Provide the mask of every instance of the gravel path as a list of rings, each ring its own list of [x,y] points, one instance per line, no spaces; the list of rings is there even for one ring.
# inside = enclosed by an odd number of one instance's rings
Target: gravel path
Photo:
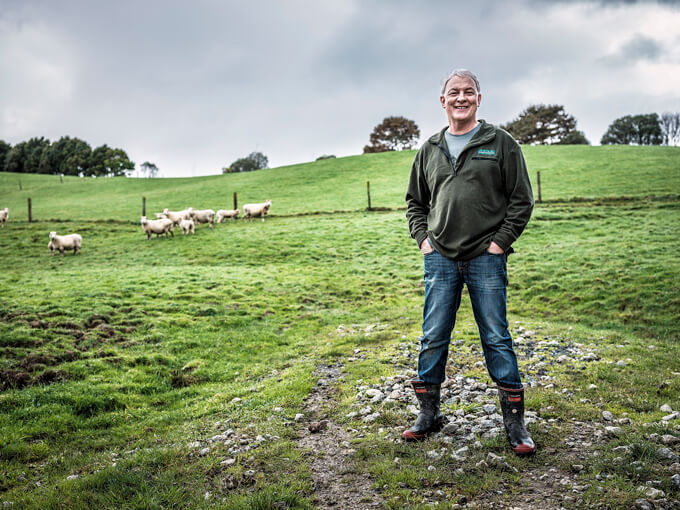
[[[354,451],[350,446],[351,434],[331,419],[334,387],[342,376],[343,365],[338,363],[334,365],[321,365],[317,367],[316,374],[318,380],[314,390],[305,402],[304,417],[296,417],[297,421],[304,422],[307,426],[302,428],[299,447],[306,451],[305,457],[311,470],[315,486],[315,503],[320,509],[337,508],[352,510],[376,509],[382,505],[379,493],[371,488],[371,479],[365,474],[355,470],[353,458]]]

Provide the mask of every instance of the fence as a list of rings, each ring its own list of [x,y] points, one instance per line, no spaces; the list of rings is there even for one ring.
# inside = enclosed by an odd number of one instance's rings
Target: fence
[[[370,181],[366,181],[367,206],[366,211],[372,211],[385,210],[390,208],[374,208],[372,205],[371,198]],[[541,178],[540,171],[538,171],[536,180],[537,184],[537,203],[542,203],[542,197]],[[32,199],[28,197],[28,221],[30,224],[33,220],[32,215]],[[233,192],[233,206],[234,210],[238,208],[238,196],[237,192]],[[142,195],[142,216],[146,216],[146,197]],[[21,181],[19,181],[19,188],[22,189]]]

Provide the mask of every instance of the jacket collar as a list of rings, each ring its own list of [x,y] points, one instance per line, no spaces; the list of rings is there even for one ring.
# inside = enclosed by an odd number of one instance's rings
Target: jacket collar
[[[487,143],[493,140],[496,134],[494,126],[481,119],[479,121],[481,125],[479,130],[470,141],[470,144],[480,144]],[[445,133],[448,129],[448,125],[438,133],[431,136],[428,140],[431,143],[438,146],[446,146]]]

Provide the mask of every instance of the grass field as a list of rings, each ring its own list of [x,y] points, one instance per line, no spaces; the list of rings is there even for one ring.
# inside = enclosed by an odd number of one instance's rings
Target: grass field
[[[366,212],[365,181],[370,179],[374,207],[401,208],[412,153],[393,153],[339,159],[239,175],[163,180],[102,179],[90,180],[0,173],[0,207],[10,206],[10,223],[0,231],[0,245],[5,263],[0,282],[0,500],[21,508],[313,508],[313,485],[291,421],[316,383],[313,373],[319,364],[348,359],[357,348],[368,355],[347,368],[347,376],[338,383],[338,400],[328,412],[352,428],[365,426],[347,419],[356,387],[396,374],[391,358],[404,337],[416,347],[422,304],[422,261],[408,233],[402,210]],[[540,169],[546,203],[538,206],[510,261],[509,317],[556,339],[596,345],[602,361],[577,370],[555,369],[556,388],[531,390],[529,406],[554,421],[552,428],[531,430],[541,448],[533,459],[509,459],[518,470],[559,463],[566,448],[561,442],[577,420],[598,420],[602,408],[632,418],[623,435],[603,444],[600,455],[586,460],[579,479],[593,487],[583,493],[579,504],[629,508],[639,496],[637,487],[658,479],[670,502],[680,496],[670,480],[669,462],[654,455],[650,433],[680,435],[677,420],[662,431],[657,425],[664,403],[680,408],[680,291],[680,252],[674,248],[680,235],[680,149],[668,148],[596,147],[528,147],[525,152],[531,169]],[[442,445],[394,445],[370,428],[354,441],[357,469],[372,474],[388,508],[427,508],[412,492],[430,479],[426,451]],[[264,222],[236,222],[200,228],[195,236],[146,239],[138,223],[142,196],[146,196],[149,214],[164,207],[229,208],[235,190],[241,203],[273,198],[272,216]],[[500,480],[517,481],[518,474],[497,469],[456,473],[457,466],[441,465],[437,476],[447,500],[480,499]],[[221,433],[226,426],[252,441],[259,435],[268,437],[230,466],[220,464],[229,454],[225,445],[199,456],[187,444]],[[79,231],[84,239],[82,256],[48,257],[48,231]],[[467,346],[478,343],[469,305],[462,304],[459,331]],[[613,447],[635,444],[627,463],[644,460],[646,469],[635,472],[614,458]],[[398,429],[406,424],[402,416],[387,412],[378,427]],[[28,224],[22,214],[27,196],[33,198],[36,222]],[[484,443],[484,451],[504,452],[503,438]],[[334,335],[340,325],[356,325],[354,335]],[[408,475],[391,461],[397,456],[408,459]],[[584,402],[568,397],[576,391],[589,398]],[[484,378],[484,371],[470,367],[470,374]],[[337,214],[296,215],[322,211]]]
[[[3,207],[9,207],[15,219],[27,220],[27,199],[32,198],[33,217],[37,220],[107,220],[138,221],[141,214],[143,195],[147,200],[147,216],[166,207],[173,209],[195,208],[232,209],[234,192],[238,193],[238,203],[259,202],[271,197],[274,201],[272,214],[288,216],[303,213],[364,210],[367,206],[366,182],[370,181],[371,207],[404,208],[404,195],[414,151],[404,151],[339,158],[249,173],[178,179],[137,179],[121,178],[85,179],[74,177],[49,176],[14,174],[0,174],[0,202]],[[523,148],[536,194],[536,172],[541,171],[542,199],[546,201],[572,201],[584,198],[609,199],[677,196],[680,185],[680,174],[678,167],[679,149],[675,147],[581,146],[533,146]]]

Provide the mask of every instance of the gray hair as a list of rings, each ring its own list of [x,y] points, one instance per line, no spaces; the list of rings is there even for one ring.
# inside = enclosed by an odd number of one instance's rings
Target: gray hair
[[[449,80],[455,77],[469,78],[473,81],[479,94],[481,90],[477,76],[472,72],[466,69],[456,69],[452,71],[442,83],[441,94],[443,96],[445,92],[446,86]]]

